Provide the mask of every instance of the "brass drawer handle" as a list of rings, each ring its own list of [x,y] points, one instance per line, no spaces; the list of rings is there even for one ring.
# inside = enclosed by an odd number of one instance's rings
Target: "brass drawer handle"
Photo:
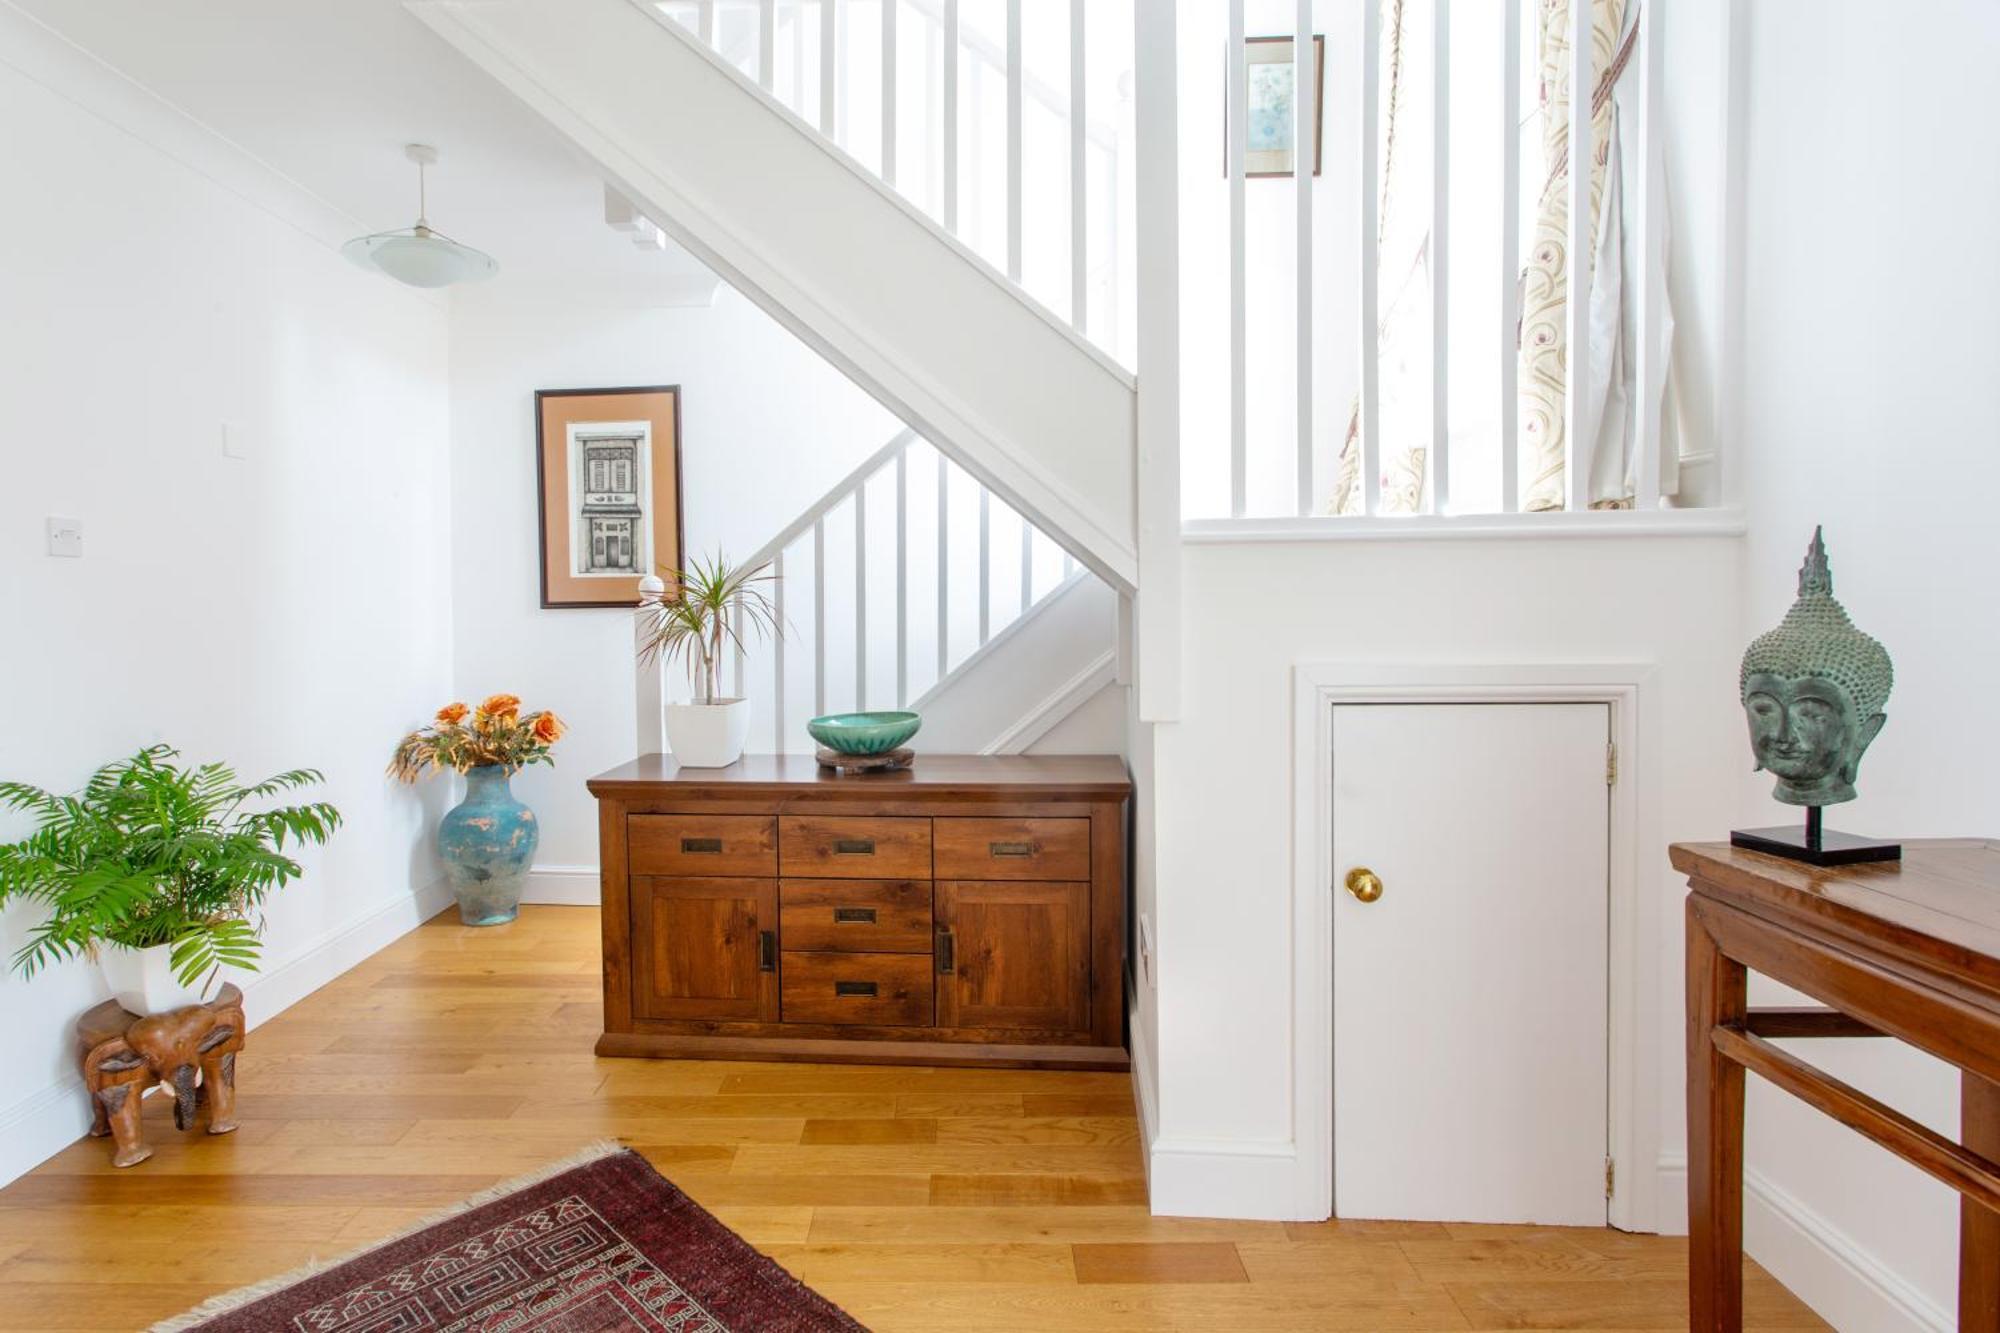
[[[1033,857],[1038,849],[1033,842],[991,842],[989,846],[990,855],[996,858],[1009,857]]]
[[[876,924],[878,911],[874,908],[848,907],[836,907],[833,911],[833,919],[835,923],[847,923]]]
[[[698,854],[702,853],[719,854],[723,850],[722,839],[718,837],[683,837],[680,841],[681,852],[685,854]]]
[[[835,981],[835,996],[874,998],[878,993],[878,984],[872,981]]]
[[[835,839],[832,845],[833,852],[838,855],[873,855],[876,850],[876,841],[872,839]]]

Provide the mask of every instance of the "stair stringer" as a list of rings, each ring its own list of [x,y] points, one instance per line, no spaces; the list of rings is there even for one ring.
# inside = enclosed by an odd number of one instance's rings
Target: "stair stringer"
[[[909,705],[925,718],[918,748],[943,753],[1021,753],[1116,681],[1118,595],[1104,583],[1081,572],[1047,596]]]
[[[854,161],[669,20],[625,0],[405,0],[411,12],[570,139],[616,187],[675,239],[1116,588],[1136,587],[1136,394],[1134,379]]]

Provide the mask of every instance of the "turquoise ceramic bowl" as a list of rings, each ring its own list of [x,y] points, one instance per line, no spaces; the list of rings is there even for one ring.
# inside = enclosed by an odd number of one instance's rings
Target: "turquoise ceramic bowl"
[[[823,746],[843,754],[866,755],[879,754],[903,746],[921,727],[921,718],[917,713],[905,711],[880,711],[829,715],[811,719],[807,724],[808,733]]]

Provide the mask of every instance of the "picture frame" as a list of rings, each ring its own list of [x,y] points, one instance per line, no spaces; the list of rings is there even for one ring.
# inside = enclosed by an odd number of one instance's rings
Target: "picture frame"
[[[1245,136],[1245,179],[1293,176],[1296,127],[1290,108],[1295,81],[1294,36],[1245,37],[1245,104],[1241,118]],[[1322,175],[1325,137],[1325,34],[1313,35],[1315,59],[1314,150],[1313,176]],[[1234,132],[1233,119],[1225,105],[1223,176],[1229,176],[1229,136]]]
[[[636,608],[640,581],[645,575],[679,570],[683,565],[680,386],[623,387],[538,390],[535,395],[536,445],[541,608]]]

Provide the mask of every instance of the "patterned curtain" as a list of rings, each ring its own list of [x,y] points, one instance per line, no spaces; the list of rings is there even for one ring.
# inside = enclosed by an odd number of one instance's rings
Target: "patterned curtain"
[[[1592,5],[1592,162],[1588,264],[1594,276],[1586,325],[1591,347],[1578,431],[1591,472],[1587,493],[1592,507],[1629,507],[1636,490],[1634,424],[1642,412],[1661,422],[1661,495],[1678,492],[1677,412],[1669,411],[1677,386],[1671,363],[1672,309],[1661,311],[1654,354],[1661,368],[1652,402],[1634,405],[1632,348],[1638,332],[1626,293],[1630,281],[1667,265],[1668,238],[1659,227],[1645,256],[1628,254],[1617,85],[1634,49],[1641,14],[1625,0],[1588,0]],[[1423,509],[1431,419],[1431,243],[1428,208],[1410,208],[1400,178],[1429,169],[1423,155],[1398,150],[1399,138],[1424,135],[1422,92],[1412,104],[1412,77],[1405,60],[1413,7],[1403,0],[1382,0],[1382,140],[1379,166],[1377,375],[1381,513],[1416,513]],[[1533,511],[1565,508],[1566,384],[1568,371],[1570,0],[1536,0],[1542,129],[1541,180],[1529,250],[1520,279],[1517,410],[1521,509]],[[1360,417],[1357,396],[1337,460],[1334,490],[1322,512],[1351,515],[1362,511]]]
[[[1538,0],[1544,178],[1538,202],[1534,232],[1521,283],[1521,325],[1518,354],[1518,432],[1522,510],[1560,510],[1566,507],[1565,468],[1566,432],[1574,423],[1595,471],[1604,431],[1617,431],[1619,463],[1623,463],[1626,412],[1622,267],[1623,259],[1617,113],[1612,90],[1632,47],[1619,44],[1625,25],[1625,0],[1592,0],[1591,68],[1600,75],[1593,91],[1589,196],[1591,251],[1584,261],[1597,271],[1588,323],[1592,330],[1591,383],[1585,387],[1583,421],[1568,423],[1565,411],[1568,357],[1569,252],[1570,0]],[[1631,502],[1622,469],[1610,487],[1592,486],[1592,507],[1621,507]]]

